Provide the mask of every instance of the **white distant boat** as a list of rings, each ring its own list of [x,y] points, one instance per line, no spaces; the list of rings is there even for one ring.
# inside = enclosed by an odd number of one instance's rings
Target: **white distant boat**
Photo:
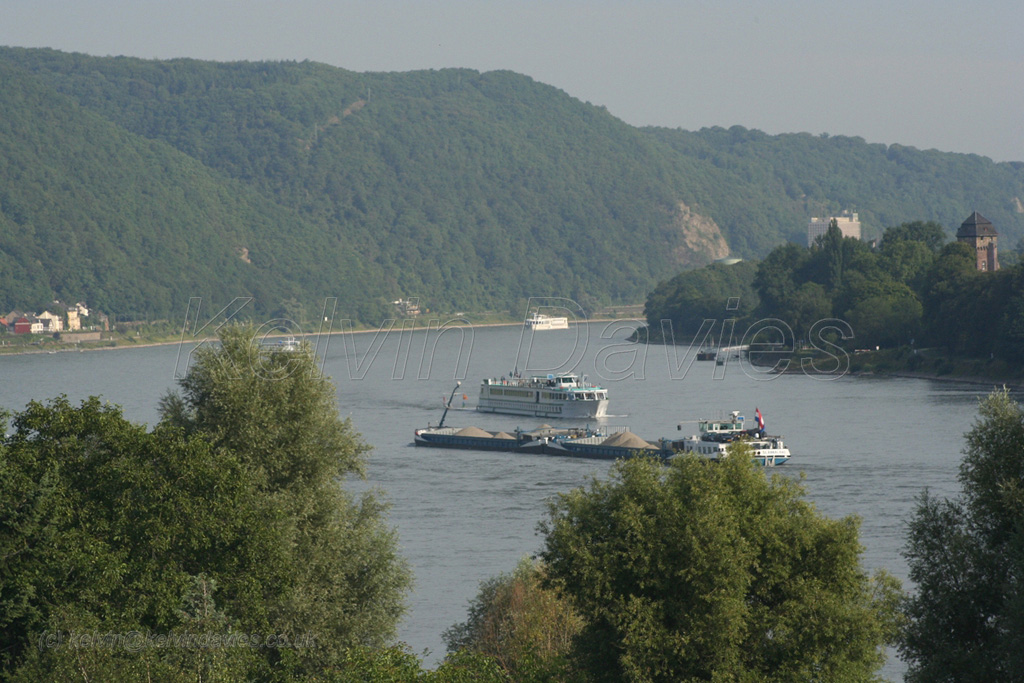
[[[269,343],[264,343],[264,348],[273,352],[286,352],[293,353],[301,350],[301,341],[295,337],[288,337]]]
[[[568,329],[568,317],[556,317],[535,313],[525,320],[526,328],[534,331]]]
[[[543,417],[583,419],[601,418],[607,414],[608,390],[590,384],[584,379],[570,373],[544,377],[483,379],[476,411]]]

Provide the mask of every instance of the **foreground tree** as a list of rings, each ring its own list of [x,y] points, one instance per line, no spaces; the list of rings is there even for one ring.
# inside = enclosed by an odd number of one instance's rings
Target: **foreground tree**
[[[279,542],[270,554],[238,557],[237,588],[246,592],[241,607],[247,626],[317,634],[317,665],[335,661],[347,648],[359,645],[380,646],[391,640],[404,609],[404,596],[411,579],[407,566],[397,553],[395,533],[385,525],[384,506],[371,492],[354,499],[341,486],[344,476],[362,474],[368,449],[347,419],[338,417],[334,385],[321,375],[316,358],[307,347],[296,352],[267,350],[258,343],[253,327],[225,327],[218,346],[200,350],[182,383],[182,395],[168,395],[163,401],[164,424],[207,439],[217,448],[233,454],[253,478],[260,498],[267,505]]]
[[[318,372],[311,352],[273,353],[255,344],[251,328],[227,329],[220,346],[202,350],[183,382],[184,396],[164,399],[164,420],[151,432],[125,420],[118,409],[92,398],[76,408],[62,398],[45,405],[33,403],[13,420],[13,429],[0,443],[0,678],[59,681],[73,676],[91,680],[298,680],[345,666],[352,647],[381,647],[393,637],[409,581],[408,567],[397,555],[395,534],[385,523],[382,504],[371,494],[355,498],[343,490],[343,476],[360,471],[367,448],[334,408],[334,389]],[[151,648],[144,639],[74,648],[60,633],[244,637],[258,646]]]
[[[371,648],[365,647],[353,648],[348,651],[343,665],[312,678],[315,683],[513,683],[521,683],[519,679],[512,679],[496,661],[479,653],[464,651],[451,654],[434,670],[423,669],[420,660],[404,646],[384,648]]]
[[[525,557],[511,574],[503,574],[484,581],[477,596],[471,601],[467,621],[456,625],[445,632],[444,637],[449,652],[469,651],[489,656],[497,662],[518,682],[571,680],[568,657],[573,638],[579,633],[584,623],[565,598],[542,584],[545,575],[544,566]]]
[[[0,666],[4,678],[20,668],[21,680],[62,680],[67,674],[111,681],[113,671],[167,671],[178,664],[156,664],[158,652],[135,649],[138,643],[108,642],[76,648],[69,634],[207,632],[216,620],[219,633],[238,632],[238,622],[216,609],[212,576],[224,576],[229,585],[238,555],[259,555],[273,548],[277,539],[252,521],[267,511],[255,494],[250,477],[230,453],[215,453],[207,442],[164,427],[150,432],[125,420],[118,409],[92,398],[75,407],[62,397],[47,404],[33,403],[13,420],[13,428],[0,445]],[[187,670],[208,676],[214,670],[259,672],[263,664],[244,648],[226,651],[178,649],[174,656],[192,656]],[[203,606],[196,608],[197,584],[202,586]]]
[[[969,434],[959,476],[963,492],[956,500],[939,500],[924,492],[912,521],[906,551],[911,577],[919,589],[905,605],[908,623],[901,640],[901,651],[910,665],[907,681],[1001,681],[1024,680],[1024,412],[1005,390],[993,393],[981,403],[977,422]]]
[[[803,499],[801,486],[781,476],[766,478],[740,447],[721,464],[694,457],[675,458],[668,467],[643,458],[615,463],[610,479],[562,495],[551,506],[549,521],[541,525],[547,541],[543,556],[553,585],[567,594],[586,622],[575,648],[578,666],[594,681],[867,681],[884,661],[883,645],[895,635],[899,590],[894,579],[881,572],[871,579],[860,566],[857,519],[824,519]]]

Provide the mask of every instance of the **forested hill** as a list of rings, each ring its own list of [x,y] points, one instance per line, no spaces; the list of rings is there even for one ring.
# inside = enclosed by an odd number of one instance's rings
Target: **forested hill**
[[[52,299],[82,300],[122,318],[180,317],[191,295],[221,305],[236,296],[254,296],[256,313],[308,319],[327,296],[340,298],[340,315],[375,324],[393,313],[386,301],[413,296],[434,310],[519,309],[529,296],[571,296],[585,305],[641,301],[659,279],[727,254],[760,256],[787,239],[800,240],[809,215],[852,207],[873,230],[919,218],[939,221],[952,231],[973,208],[987,216],[1012,246],[1024,232],[1024,169],[976,157],[867,144],[857,139],[766,135],[740,128],[688,132],[633,128],[598,108],[516,73],[463,70],[360,74],[316,63],[237,63],[97,57],[34,49],[0,48],[0,309],[38,308]]]
[[[294,315],[301,304],[310,312],[325,296],[341,297],[341,314],[374,323],[394,312],[383,303],[401,297],[419,296],[424,306],[442,310],[509,309],[530,296],[566,296],[588,303],[641,300],[657,278],[728,253],[715,226],[688,229],[678,204],[678,182],[656,142],[599,109],[517,74],[456,71],[361,75],[314,63],[220,63],[85,57],[45,50],[0,51],[5,73],[3,156],[23,160],[1,178],[18,216],[4,208],[5,233],[40,265],[33,275],[62,299],[82,299],[123,316],[167,316],[183,310],[191,290],[219,301],[253,293],[268,314]],[[12,128],[14,120],[49,147],[45,181],[25,182],[36,162],[25,135]],[[196,273],[197,282],[177,283],[193,258],[210,260],[234,253],[215,273]],[[69,284],[63,272],[85,270],[92,281],[115,277],[121,288]],[[131,188],[140,183],[166,188],[174,200],[153,202]],[[168,295],[129,303],[127,296],[144,282]],[[137,232],[146,248],[120,251],[117,234]],[[202,254],[181,252],[184,237],[207,243]],[[76,236],[92,225],[109,239],[84,242]],[[114,203],[79,201],[80,195],[128,196]],[[196,204],[214,196],[233,196],[231,203],[211,203],[206,214]],[[12,87],[39,93],[36,97],[13,98]],[[92,168],[77,164],[75,155],[98,160]],[[77,128],[51,122],[54,110]],[[267,302],[257,284],[276,298]],[[110,273],[111,259],[123,266]]]
[[[933,221],[942,224],[951,238],[961,224],[975,209],[991,220],[1000,233],[1000,248],[1015,248],[1024,234],[1024,162],[995,163],[986,157],[919,149],[896,144],[870,144],[858,137],[800,134],[770,135],[736,126],[728,129],[717,127],[694,132],[651,128],[644,131],[666,148],[677,172],[684,176],[689,198],[721,226],[734,253],[744,256],[762,256],[786,240],[805,245],[808,218],[835,214],[844,209],[858,212],[867,239],[880,237],[886,228],[914,221]]]
[[[70,302],[82,301],[126,319],[184,313],[190,296],[202,296],[208,304],[221,303],[225,296],[247,295],[270,301],[285,301],[305,295],[300,286],[277,274],[307,267],[313,261],[328,264],[343,274],[360,272],[360,261],[349,247],[329,247],[322,231],[295,211],[263,197],[243,183],[225,177],[162,142],[146,140],[80,107],[72,100],[0,63],[0,223],[0,314],[16,307],[39,311],[57,297]],[[322,287],[329,284],[326,273],[310,268],[309,282]],[[246,245],[261,245],[246,255]],[[292,237],[281,233],[286,225]],[[357,278],[345,276],[348,285]]]

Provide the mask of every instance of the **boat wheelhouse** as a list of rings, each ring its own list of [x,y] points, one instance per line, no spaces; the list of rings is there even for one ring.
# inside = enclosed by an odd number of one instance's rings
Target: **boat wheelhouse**
[[[484,379],[482,383],[476,411],[553,418],[586,419],[600,418],[607,414],[608,396],[606,389],[587,383],[586,378],[569,373],[560,375]]]

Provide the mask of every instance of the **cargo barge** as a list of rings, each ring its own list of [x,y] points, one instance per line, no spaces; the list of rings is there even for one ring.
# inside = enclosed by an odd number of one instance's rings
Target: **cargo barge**
[[[555,455],[613,460],[641,456],[667,459],[679,454],[694,453],[716,460],[726,457],[728,445],[735,442],[744,443],[750,447],[752,460],[761,466],[784,465],[791,457],[780,437],[770,437],[764,431],[764,420],[757,410],[757,428],[744,430],[744,418],[735,410],[729,420],[700,420],[700,435],[678,440],[662,439],[650,442],[626,429],[610,430],[585,427],[556,428],[546,424],[528,431],[517,428],[511,432],[485,430],[478,427],[444,427],[449,405],[461,382],[453,390],[438,426],[414,430],[414,442],[416,446],[456,449],[499,451],[513,453]]]
[[[500,431],[494,432],[474,427],[431,427],[414,430],[414,445],[430,447],[557,455],[614,460],[642,455],[666,458],[675,454],[671,441],[648,442],[627,430],[621,430],[609,435],[603,431],[587,428],[556,428],[545,424],[532,430],[515,429],[512,433]]]

